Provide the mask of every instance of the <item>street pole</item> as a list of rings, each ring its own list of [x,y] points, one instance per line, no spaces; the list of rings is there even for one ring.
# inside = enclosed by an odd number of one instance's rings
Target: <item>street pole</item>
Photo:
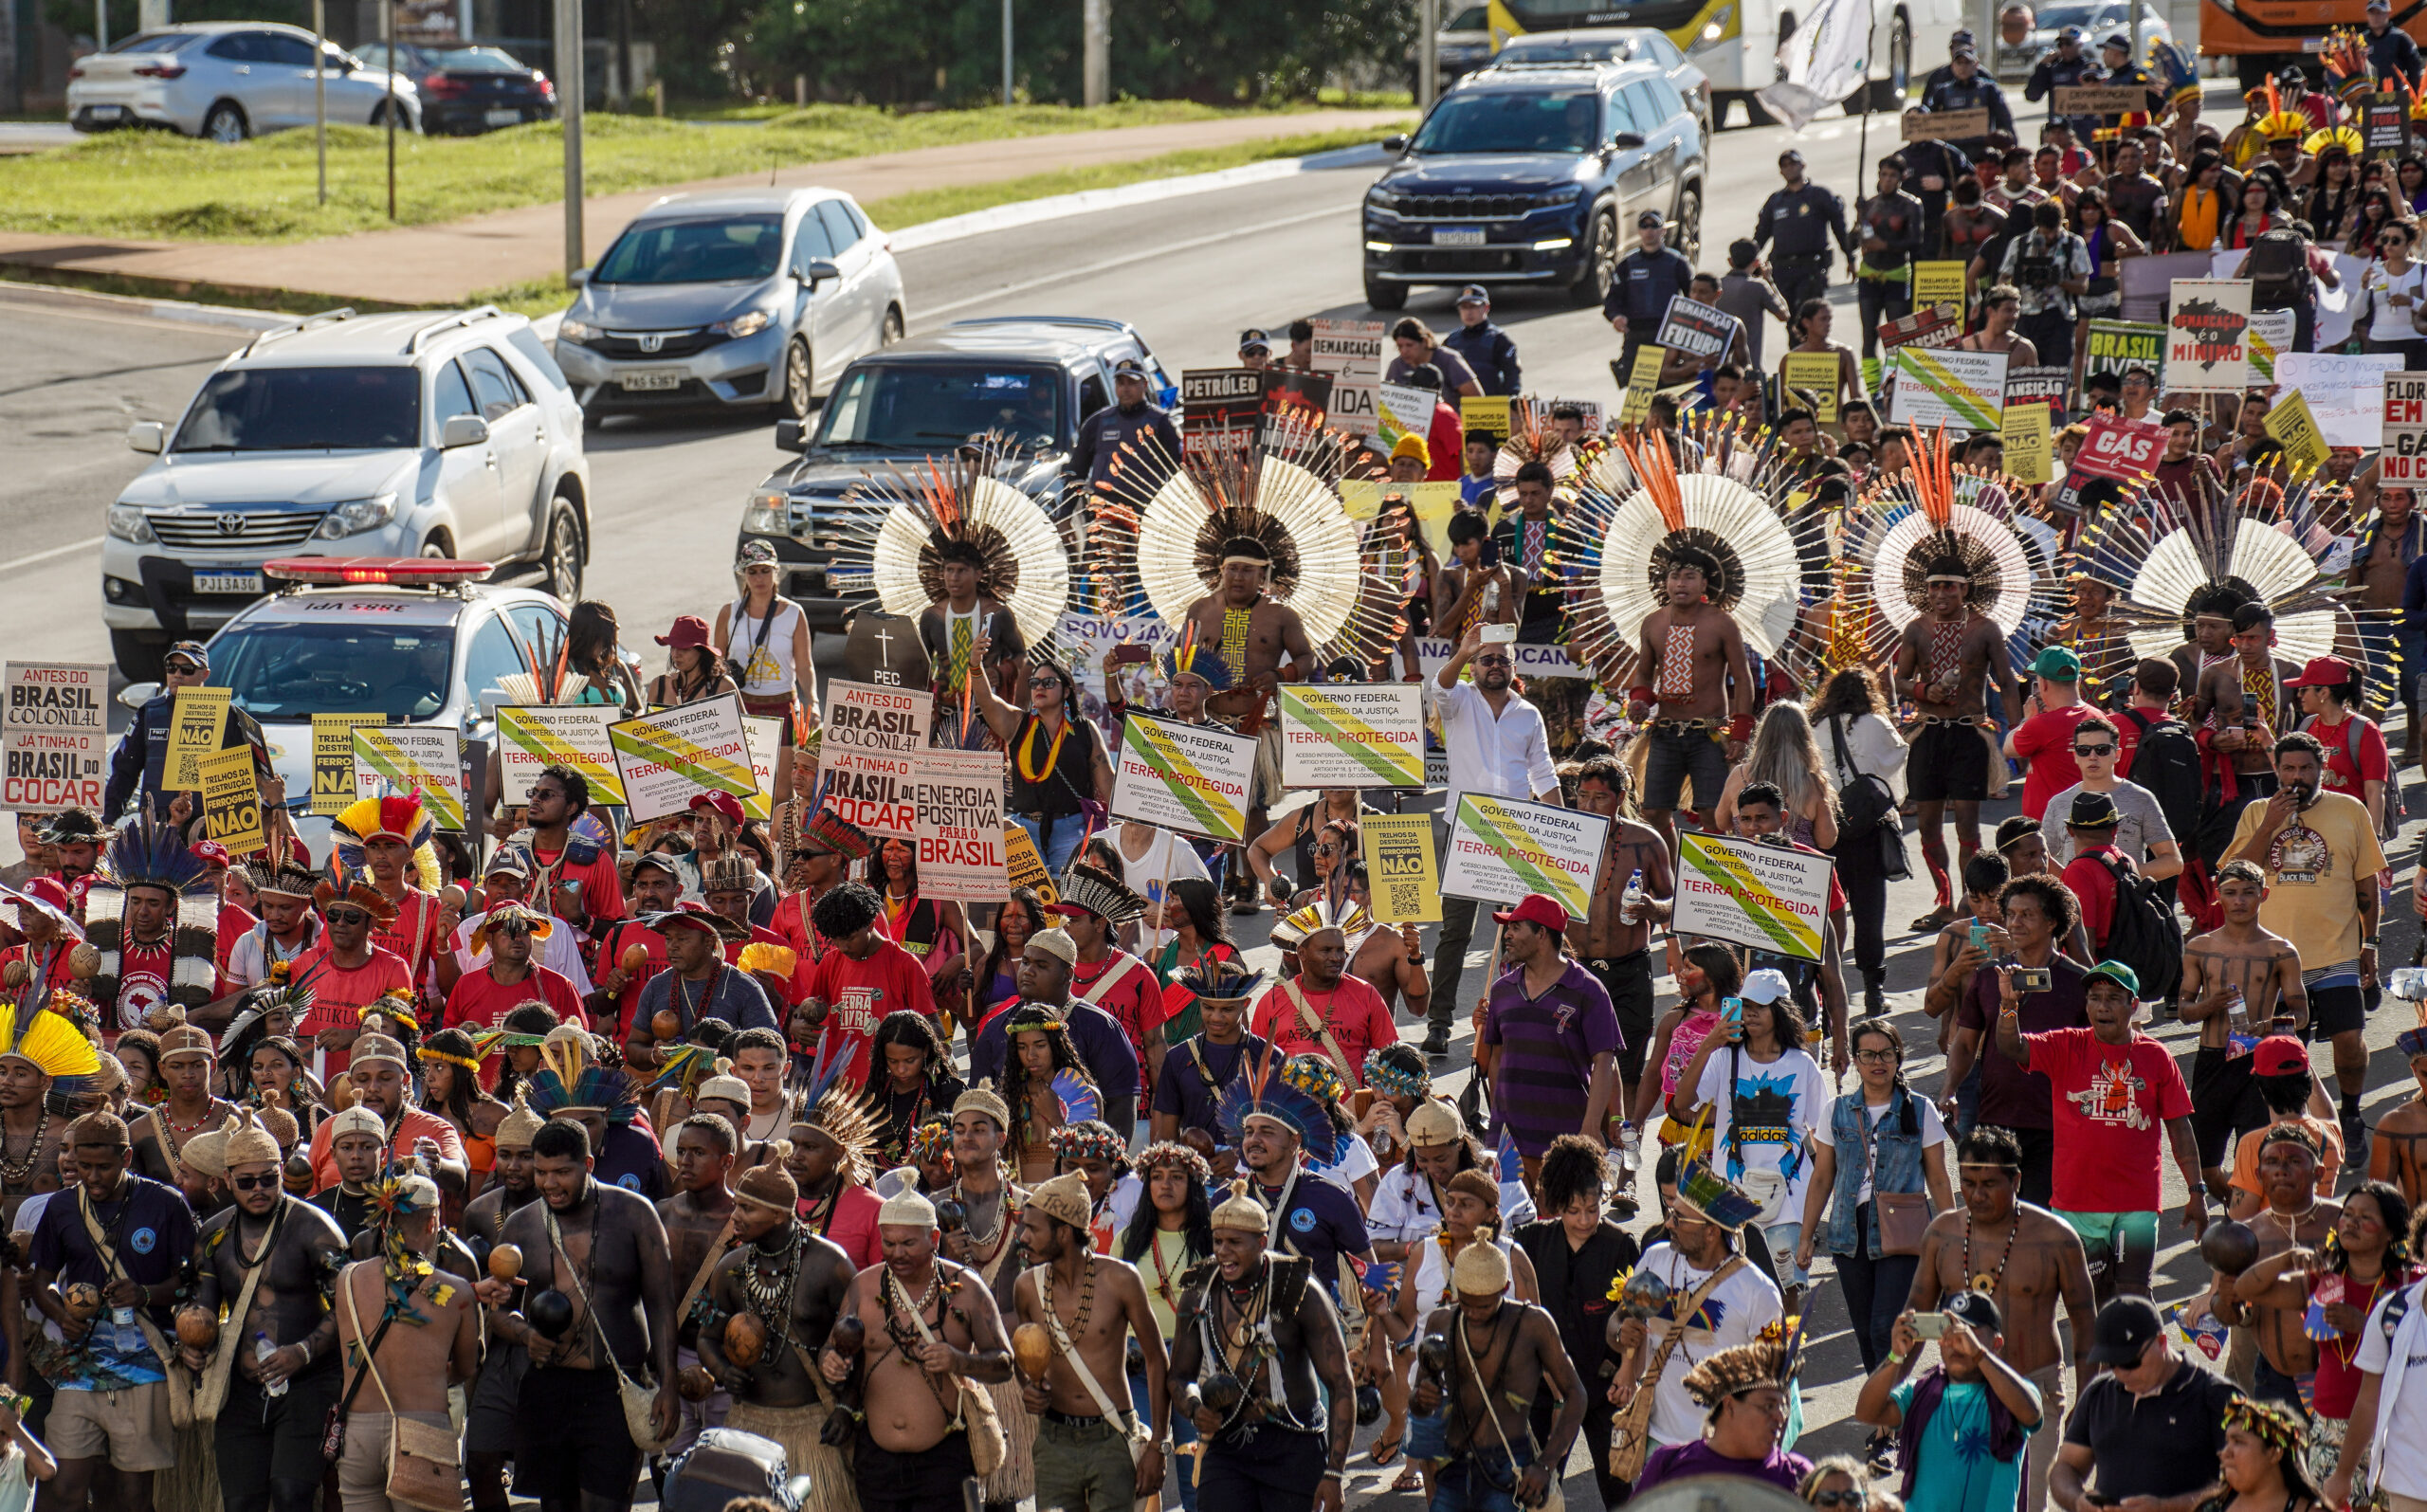
[[[313,0],[313,22],[315,36],[315,65],[316,156],[319,202],[324,208],[327,201],[325,59],[325,0]]]
[[[1002,64],[1001,76],[1001,100],[1004,106],[1009,107],[1014,103],[1014,46],[1013,0],[1001,0]]]
[[[383,113],[386,124],[388,215],[392,222],[396,219],[396,181],[395,163],[397,102],[394,84],[398,64],[397,51],[396,0],[391,0],[381,9],[383,40],[387,64],[385,76],[387,96]]]
[[[1108,100],[1108,0],[1083,0],[1083,103],[1089,107],[1104,105]]]
[[[107,51],[109,45],[109,29],[106,7],[108,0],[95,0],[96,25],[96,51]]]
[[[1439,67],[1438,61],[1439,0],[1419,0],[1417,24],[1419,27],[1418,61],[1419,77],[1415,93],[1415,102],[1420,112],[1429,110],[1437,99]]]
[[[554,0],[556,62],[561,100],[560,111],[563,137],[565,268],[569,274],[584,264],[583,178],[581,145],[585,80],[581,0]]]

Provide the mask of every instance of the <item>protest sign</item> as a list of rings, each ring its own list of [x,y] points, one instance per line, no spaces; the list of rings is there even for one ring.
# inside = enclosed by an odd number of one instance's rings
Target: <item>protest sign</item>
[[[2248,328],[2250,323],[2252,285],[2247,280],[2177,279],[2171,282],[2171,309],[2164,387],[2174,392],[2239,392],[2248,386]]]
[[[1543,893],[1561,904],[1573,920],[1586,916],[1611,819],[1557,805],[1462,792],[1451,816],[1442,866],[1441,888],[1444,895],[1508,904],[1529,893]]]
[[[720,791],[745,800],[757,791],[756,775],[751,767],[739,697],[726,695],[630,718],[610,726],[609,732],[633,820],[640,823],[685,811],[692,796]],[[926,702],[927,693],[887,689],[893,696]],[[834,737],[830,723],[825,747],[830,754]],[[836,682],[833,689],[858,685]]]
[[[924,689],[893,688],[834,680],[829,683],[818,774],[829,789],[826,806],[870,833],[915,840],[911,788],[911,757],[928,748],[932,701]]]
[[[385,717],[378,714],[314,714],[311,720],[312,735],[313,776],[309,812],[315,816],[333,817],[351,806],[359,797],[356,776],[353,734],[357,728],[385,725]]]
[[[2327,458],[2329,449],[2303,396],[2296,392],[2282,395],[2262,421],[2266,432],[2283,446],[2287,455],[2297,464],[2313,469],[2323,466]]]
[[[1122,701],[1134,707],[1151,708],[1164,705],[1167,683],[1155,659],[1177,645],[1178,630],[1154,616],[1113,618],[1066,614],[1055,623],[1054,641],[1079,686],[1078,710],[1095,725],[1108,751],[1118,735],[1118,722],[1110,713],[1111,688],[1117,680]],[[1375,483],[1368,498],[1377,503],[1387,484]],[[1436,537],[1440,549],[1446,556],[1446,540]],[[1141,659],[1133,648],[1141,648],[1149,654]]]
[[[2149,89],[2136,84],[2111,85],[2086,84],[2054,87],[2052,92],[2051,112],[2059,116],[2111,116],[2146,112],[2149,108]]]
[[[8,702],[0,722],[0,744],[5,744],[5,763],[0,765],[0,807],[25,814],[46,813],[76,806],[100,811],[104,807],[108,760],[107,712],[108,665],[100,664],[9,662],[6,666]]]
[[[2416,487],[2427,480],[2427,374],[2403,372],[2384,374],[2380,462],[2380,483]]]
[[[170,738],[166,754],[163,788],[172,792],[195,791],[199,786],[198,760],[221,750],[232,693],[228,687],[192,686],[176,689],[172,707]]]
[[[2252,386],[2262,387],[2277,383],[2276,364],[2279,357],[2290,349],[2296,329],[2295,311],[2286,310],[2253,310],[2248,326],[2250,373]]]
[[[1359,819],[1361,856],[1367,867],[1372,917],[1379,923],[1435,922],[1442,919],[1441,892],[1434,851],[1432,820],[1429,814],[1370,814]]]
[[[1658,392],[1661,368],[1666,355],[1665,349],[1657,344],[1638,348],[1631,373],[1615,373],[1619,364],[1613,360],[1614,374],[1620,378],[1624,388],[1620,423],[1624,425],[1640,424],[1649,414],[1651,402]]]
[[[1181,449],[1183,461],[1195,467],[1236,466],[1251,453],[1265,416],[1264,374],[1257,369],[1231,368],[1212,370],[1185,370],[1181,375]]]
[[[1883,344],[1893,352],[1910,346],[1922,348],[1941,348],[1957,345],[1964,335],[1962,306],[1957,302],[1940,302],[1916,308],[1912,313],[1889,321],[1879,329]]]
[[[1822,959],[1833,864],[1830,858],[1787,847],[1696,832],[1681,833],[1678,879],[1671,927],[1676,934],[1708,937],[1807,960]]]
[[[2053,476],[2051,445],[2051,413],[2045,405],[2027,401],[2006,407],[2002,416],[2003,470],[2025,484],[2039,484],[2051,481]]]
[[[1331,374],[1279,368],[1268,368],[1260,371],[1263,406],[1268,420],[1286,415],[1299,415],[1311,424],[1321,425],[1329,408],[1334,380]]]
[[[1359,437],[1374,437],[1379,429],[1379,380],[1334,378],[1331,393],[1331,407],[1326,418],[1329,424],[1346,434]]]
[[[1286,788],[1423,788],[1424,734],[1421,686],[1406,683],[1284,684],[1278,690],[1283,737],[1283,783]]]
[[[2204,279],[2211,275],[2214,255],[2206,250],[2141,256],[2118,260],[2119,289],[2123,299],[2117,319],[2133,323],[2163,322],[2173,282],[2178,279]]]
[[[1234,841],[1246,839],[1248,798],[1252,782],[1258,738],[1234,734],[1216,725],[1190,725],[1132,713],[1124,721],[1116,765],[1111,815],[1209,839]]]
[[[1020,824],[1012,821],[1003,827],[1009,888],[1028,887],[1034,890],[1048,907],[1058,901],[1058,891],[1037,850],[1034,841]]]
[[[428,726],[361,726],[352,731],[355,776],[357,797],[418,792],[436,829],[461,832],[465,827],[467,793],[462,760],[462,736],[455,729]]]
[[[1783,356],[1782,379],[1790,392],[1788,404],[1795,407],[1808,397],[1818,424],[1833,425],[1839,421],[1840,356],[1836,351],[1816,354],[1788,353]]]
[[[1657,346],[1697,357],[1720,356],[1724,359],[1739,324],[1734,317],[1718,308],[1680,296],[1672,296],[1653,341]]]
[[[1511,431],[1511,400],[1508,396],[1469,395],[1460,399],[1461,431],[1484,430],[1489,432],[1497,443],[1505,441]]]
[[[2165,358],[2166,328],[2161,324],[2095,319],[2089,321],[2085,353],[2085,373],[2110,372],[2119,375],[2126,368],[2136,365],[2147,368],[2154,378]]]
[[[2060,364],[2028,367],[2010,367],[2006,374],[2002,399],[2006,407],[2035,403],[2050,410],[2053,416],[2062,416],[2071,385],[2071,370]]]
[[[2114,413],[2093,414],[2072,465],[2074,470],[2092,476],[2128,483],[2151,471],[2164,449],[2166,428],[2152,421],[2131,421]]]
[[[2361,96],[2358,104],[2363,154],[2366,157],[2388,161],[2398,159],[2410,150],[2410,122],[2407,99],[2401,93],[2387,91]]]
[[[745,817],[764,822],[771,820],[774,813],[771,796],[774,786],[774,773],[785,721],[778,718],[751,717],[745,714],[742,724],[756,791],[740,798]]]
[[[263,847],[266,843],[263,808],[251,749],[242,746],[205,756],[196,764],[207,838],[224,845],[233,856],[241,856]]]
[[[1005,763],[1001,753],[927,750],[912,758],[918,876],[922,894],[963,902],[999,902],[1010,890],[1004,820]]]
[[[1898,349],[1898,372],[1891,414],[1893,423],[1927,426],[1943,424],[1971,430],[1998,429],[2002,416],[2004,378],[2009,359],[2007,354],[1967,352],[1945,348],[1907,347]]]
[[[1565,647],[1556,645],[1513,642],[1505,647],[1510,653],[1515,675],[1530,681],[1545,678],[1577,678],[1588,675],[1585,668],[1570,658]],[[1457,642],[1443,638],[1424,638],[1416,641],[1420,676],[1431,680],[1453,655]]]
[[[1429,444],[1435,408],[1439,401],[1433,391],[1382,382],[1377,389],[1378,436],[1384,443],[1394,445],[1400,436],[1412,434]]]
[[[1913,264],[1912,308],[1918,312],[1942,303],[1961,311],[1965,307],[1968,296],[1963,260],[1917,261]]]
[[[607,731],[621,711],[609,705],[500,706],[497,715],[502,780],[501,800],[510,805],[523,804],[541,769],[552,764],[569,766],[579,772],[589,786],[593,802],[620,804],[625,801],[620,775]]]
[[[1315,372],[1333,375],[1336,380],[1379,381],[1383,369],[1383,355],[1387,327],[1384,322],[1318,319],[1311,321],[1313,329],[1310,361]]]
[[[1990,114],[1986,107],[1938,111],[1909,111],[1902,117],[1902,139],[1908,142],[1937,140],[1959,142],[1986,137],[1990,129]]]
[[[2375,449],[2380,445],[2383,405],[2383,375],[2403,371],[2400,353],[2349,354],[2320,352],[2284,352],[2277,357],[2276,381],[2279,389],[2300,392],[2327,446]]]

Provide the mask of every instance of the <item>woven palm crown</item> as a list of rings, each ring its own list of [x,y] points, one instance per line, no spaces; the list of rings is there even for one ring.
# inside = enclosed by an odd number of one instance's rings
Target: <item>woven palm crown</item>
[[[1104,870],[1076,861],[1067,868],[1058,884],[1060,902],[1097,914],[1116,928],[1143,917],[1146,909],[1146,900]]]

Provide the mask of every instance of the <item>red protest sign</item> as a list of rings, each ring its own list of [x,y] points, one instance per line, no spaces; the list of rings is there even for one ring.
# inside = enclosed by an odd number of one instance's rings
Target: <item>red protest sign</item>
[[[2153,422],[2129,420],[2110,413],[2100,413],[2089,419],[2088,432],[2071,468],[2075,472],[2126,483],[2151,471],[2162,454],[2166,439],[2165,428]]]

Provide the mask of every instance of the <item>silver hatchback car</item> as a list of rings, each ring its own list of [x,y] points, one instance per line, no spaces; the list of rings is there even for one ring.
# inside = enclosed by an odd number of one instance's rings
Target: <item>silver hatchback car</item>
[[[272,23],[190,23],[139,32],[106,51],[88,55],[72,65],[65,102],[70,125],[85,132],[137,126],[164,127],[222,142],[237,142],[265,132],[309,125],[316,119],[316,94],[324,95],[328,120],[349,124],[383,124],[392,90],[401,128],[419,131],[421,105],[411,80],[371,67],[333,44],[323,44],[322,64],[316,86],[313,33],[299,27]]]

